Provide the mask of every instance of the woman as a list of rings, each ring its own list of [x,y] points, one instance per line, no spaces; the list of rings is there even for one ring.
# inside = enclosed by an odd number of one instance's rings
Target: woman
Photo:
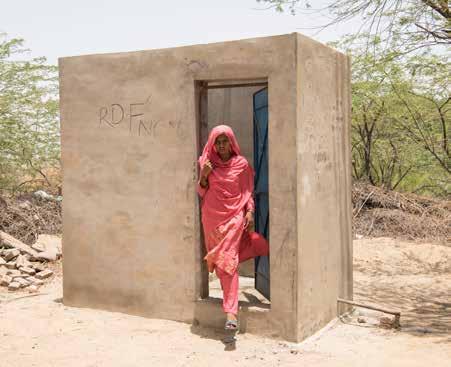
[[[256,256],[268,256],[269,248],[267,241],[260,235],[254,231],[254,201],[252,196],[254,185],[254,174],[246,159],[240,155],[240,149],[233,132],[231,128],[225,125],[221,125],[212,129],[207,143],[199,160],[201,171],[197,188],[199,194],[202,198],[202,221],[207,252],[206,259],[210,273],[215,271],[220,280],[223,291],[223,309],[227,316],[225,329],[237,329],[237,324],[239,279],[238,270],[238,264]]]

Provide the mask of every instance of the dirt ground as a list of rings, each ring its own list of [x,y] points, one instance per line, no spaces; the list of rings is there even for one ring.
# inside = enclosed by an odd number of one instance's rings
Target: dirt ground
[[[451,366],[451,247],[422,243],[402,242],[387,238],[354,240],[354,262],[355,300],[374,303],[401,310],[401,331],[382,329],[377,325],[378,313],[357,309],[351,318],[334,321],[316,335],[299,344],[267,339],[248,334],[239,334],[234,343],[224,343],[224,332],[163,320],[149,319],[104,311],[66,307],[62,302],[61,273],[37,295],[0,291],[0,367],[45,366],[71,367],[182,366],[334,366],[397,366],[432,366]],[[357,317],[363,318],[366,322],[360,324]]]

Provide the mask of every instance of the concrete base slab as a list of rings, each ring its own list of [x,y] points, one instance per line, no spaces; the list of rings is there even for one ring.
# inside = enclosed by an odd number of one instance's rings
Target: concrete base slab
[[[270,309],[270,302],[259,293],[254,287],[254,279],[240,276],[239,311],[239,333],[247,332],[260,335],[275,337],[274,332],[274,328],[271,329],[269,321]],[[194,323],[204,327],[210,327],[223,330],[225,321],[225,315],[222,309],[222,291],[219,280],[215,277],[209,282],[209,291],[210,297],[196,301]]]
[[[268,304],[260,304],[256,305],[249,302],[243,302],[239,301],[239,332],[242,333],[247,332],[263,336],[274,337],[278,337],[274,333],[274,329],[271,329],[269,321],[270,308]],[[222,299],[209,297],[209,298],[198,300],[195,305],[195,316],[194,323],[204,327],[209,327],[217,329],[223,329],[225,322],[225,315],[222,309]]]
[[[266,305],[270,305],[270,301],[269,301],[259,292],[255,289],[254,284],[255,280],[252,278],[243,276],[239,276],[239,285],[240,289],[239,294],[239,301],[257,306],[260,304]],[[220,299],[222,300],[223,295],[219,279],[215,277],[210,280],[209,285],[209,293],[210,297]]]

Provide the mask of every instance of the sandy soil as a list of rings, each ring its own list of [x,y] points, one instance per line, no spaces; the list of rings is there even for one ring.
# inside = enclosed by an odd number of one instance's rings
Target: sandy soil
[[[354,242],[355,268],[355,299],[401,309],[402,314],[400,331],[382,329],[377,326],[378,313],[358,309],[353,316],[345,320],[335,320],[326,328],[303,343],[295,344],[262,338],[248,334],[238,335],[235,343],[224,343],[224,332],[195,327],[186,324],[162,320],[149,319],[97,310],[70,308],[62,304],[61,277],[57,276],[34,297],[24,293],[0,292],[0,367],[40,366],[76,367],[173,366],[335,366],[410,366],[451,366],[451,247],[438,245],[402,242],[386,238],[358,240]],[[363,318],[365,323],[356,322],[358,317]]]

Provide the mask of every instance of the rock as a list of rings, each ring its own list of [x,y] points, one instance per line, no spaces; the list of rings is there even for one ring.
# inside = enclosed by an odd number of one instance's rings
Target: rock
[[[43,271],[42,271],[36,274],[35,277],[38,279],[45,279],[53,275],[53,271],[52,271],[48,269]]]
[[[16,249],[20,250],[20,252],[28,254],[32,256],[36,256],[37,255],[37,251],[36,251],[29,246],[2,231],[0,231],[0,242],[2,242],[6,244],[6,246]]]
[[[34,277],[27,277],[26,279],[32,284],[33,284],[37,286],[43,285],[44,283],[41,279],[37,279]]]
[[[58,201],[62,201],[62,196],[56,196],[49,194],[46,192],[42,190],[39,190],[35,192],[32,195],[43,200]]]
[[[31,283],[37,286],[40,286],[44,284],[44,281],[43,281],[39,279],[34,278],[31,282],[33,282]]]
[[[379,318],[380,326],[384,328],[395,328],[395,323],[393,318],[387,316],[383,316]]]
[[[41,252],[45,251],[45,249],[42,244],[38,243],[33,243],[35,244],[31,245],[31,248],[39,252]]]
[[[28,267],[23,267],[19,269],[21,272],[29,275],[33,275],[37,272],[33,269]]]
[[[9,262],[5,265],[8,269],[16,269],[16,263],[15,261],[11,261]]]
[[[13,274],[15,275],[9,275],[15,280],[19,278],[22,278],[23,280],[24,276],[23,274]]]
[[[11,282],[8,286],[8,290],[14,291],[19,289],[20,288],[20,284],[17,282]]]
[[[30,292],[28,293],[34,293],[38,292],[38,287],[35,285],[31,285],[26,289]]]
[[[6,262],[1,256],[0,259],[0,266],[6,264]]]
[[[13,278],[8,275],[2,275],[4,276],[0,277],[0,285],[5,286],[9,286],[9,285],[13,280]]]
[[[54,199],[53,195],[49,194],[46,192],[42,190],[38,190],[33,193],[33,197],[34,196],[41,199],[46,200],[52,200]]]
[[[16,259],[16,267],[19,268],[23,267],[27,267],[29,266],[29,262],[27,261],[23,255],[19,255]]]
[[[31,267],[36,270],[36,272],[44,271],[47,268],[44,265],[38,262],[34,262],[36,263],[31,263]]]
[[[20,251],[18,249],[14,248],[13,249],[9,249],[5,251],[3,256],[5,260],[9,262],[11,260],[15,258],[19,255],[20,255]]]
[[[8,271],[7,267],[5,266],[0,266],[0,277],[6,275],[7,275]]]
[[[48,252],[51,254],[56,253],[56,256],[59,257],[62,255],[62,244],[61,240],[62,239],[57,236],[53,235],[52,235],[43,234],[39,235],[35,243],[32,247],[35,245],[39,248],[43,248],[43,251]]]
[[[31,283],[23,278],[17,278],[13,280],[15,281],[13,282],[18,282],[22,288],[27,287],[31,285]]]
[[[30,202],[27,200],[24,201],[19,203],[18,206],[23,209],[28,209],[28,211],[32,207]]]
[[[21,272],[19,270],[15,269],[8,269],[7,271],[7,275],[9,275],[13,277],[16,276],[21,276]]]
[[[365,318],[361,317],[358,317],[357,319],[358,323],[366,323],[366,322]]]
[[[57,257],[58,256],[56,251],[52,250],[45,250],[45,251],[38,253],[37,258],[39,260],[56,261]]]

